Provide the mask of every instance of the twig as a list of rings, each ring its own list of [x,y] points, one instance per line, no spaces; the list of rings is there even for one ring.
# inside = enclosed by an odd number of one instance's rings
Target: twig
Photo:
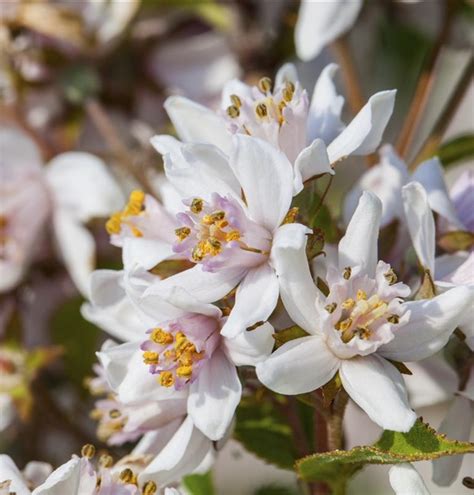
[[[435,70],[440,52],[449,34],[454,13],[454,2],[449,0],[444,3],[445,8],[443,25],[419,79],[412,101],[401,131],[396,147],[400,156],[406,157],[413,140],[420,121],[422,117],[432,89],[435,78]]]
[[[328,423],[328,428],[327,432],[328,440],[328,449],[332,451],[343,448],[343,419],[346,406],[349,398],[347,393],[342,387],[334,401],[332,408],[332,413]]]
[[[107,115],[101,104],[96,99],[88,99],[85,105],[87,113],[113,153],[117,161],[125,170],[129,174],[135,178],[145,192],[153,194],[154,192],[145,173],[134,166],[132,157],[128,150],[123,144],[114,126]]]

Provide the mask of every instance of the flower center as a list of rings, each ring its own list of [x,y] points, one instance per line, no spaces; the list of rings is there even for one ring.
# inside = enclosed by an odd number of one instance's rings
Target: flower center
[[[126,206],[120,211],[113,213],[106,223],[106,229],[110,236],[120,234],[124,225],[128,226],[135,237],[142,237],[142,232],[130,221],[132,217],[139,216],[144,210],[145,193],[139,190],[135,190],[130,193],[129,200]]]

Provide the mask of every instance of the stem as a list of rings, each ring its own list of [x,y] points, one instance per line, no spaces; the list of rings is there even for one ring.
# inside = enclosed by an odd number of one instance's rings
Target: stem
[[[145,192],[155,194],[151,186],[145,173],[135,167],[133,158],[126,147],[123,144],[114,126],[100,103],[94,99],[88,99],[85,105],[87,113],[114,155],[117,161],[123,168],[126,172],[135,178]]]
[[[360,79],[356,70],[348,41],[348,36],[344,35],[335,41],[331,45],[342,70],[342,75],[347,94],[349,106],[355,115],[364,105],[364,98],[362,89],[360,83]]]
[[[343,419],[346,406],[349,398],[347,392],[341,388],[334,401],[332,408],[332,414],[328,422],[328,446],[329,450],[343,449]]]
[[[412,143],[427,104],[433,85],[435,78],[435,69],[439,56],[441,50],[449,34],[454,13],[453,2],[448,1],[443,4],[445,8],[443,25],[419,79],[412,102],[403,125],[396,147],[400,155],[405,158]]]

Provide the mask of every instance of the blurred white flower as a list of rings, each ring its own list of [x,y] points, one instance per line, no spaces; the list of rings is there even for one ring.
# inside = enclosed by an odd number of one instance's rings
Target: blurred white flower
[[[389,476],[390,484],[396,495],[430,495],[430,494],[423,480],[412,464],[406,463],[397,464],[392,467],[389,472]]]
[[[324,47],[337,39],[352,27],[363,5],[363,0],[302,0],[299,11],[297,23],[295,29],[295,44],[298,57],[305,61],[309,61],[318,55]]]
[[[48,218],[52,219],[55,240],[61,257],[78,289],[86,296],[88,279],[95,265],[95,242],[85,225],[91,218],[107,216],[122,204],[122,194],[103,162],[91,154],[80,152],[69,152],[60,154],[43,167],[39,151],[31,139],[17,128],[1,127],[0,132],[0,147],[2,151],[0,159],[0,193],[3,200],[0,205],[0,292],[10,290],[20,282],[37,251],[38,244],[47,234]]]
[[[422,360],[434,354],[444,346],[465,312],[474,302],[473,294],[464,287],[456,287],[430,300],[403,301],[410,293],[410,289],[402,283],[396,283],[396,277],[389,264],[377,260],[377,241],[383,205],[374,194],[366,192],[362,196],[344,237],[340,242],[338,266],[329,270],[327,278],[329,294],[324,297],[313,284],[308,265],[300,253],[305,253],[306,239],[289,224],[286,229],[293,231],[289,242],[279,247],[280,252],[275,266],[280,282],[282,300],[291,318],[310,335],[287,343],[279,348],[265,361],[257,365],[257,375],[262,383],[274,391],[291,395],[310,392],[324,385],[339,371],[342,384],[349,395],[369,416],[372,420],[384,428],[397,431],[409,431],[417,417],[409,406],[405,387],[400,373],[388,360],[404,362]]]

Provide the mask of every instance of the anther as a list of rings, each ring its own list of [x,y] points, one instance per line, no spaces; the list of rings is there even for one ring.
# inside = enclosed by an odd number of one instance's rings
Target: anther
[[[343,278],[346,280],[350,279],[351,275],[351,267],[345,267],[343,271]]]
[[[181,241],[185,240],[190,234],[191,233],[191,229],[189,227],[185,226],[175,229],[175,234],[178,238]]]
[[[226,242],[237,241],[240,239],[240,232],[237,230],[233,230],[227,233],[226,234]]]
[[[238,109],[241,107],[242,103],[240,98],[236,94],[232,94],[231,96],[230,94],[230,99],[232,103],[232,105]]]
[[[171,387],[174,383],[174,378],[172,372],[168,371],[164,371],[160,373],[159,381],[161,386],[167,387]]]
[[[390,285],[392,285],[396,283],[398,279],[396,274],[395,273],[391,267],[384,275],[385,278],[389,284]]]
[[[190,209],[192,212],[196,214],[201,212],[203,208],[203,200],[200,198],[194,198],[191,203]]]
[[[143,354],[143,360],[144,364],[151,365],[157,365],[159,361],[159,356],[157,352],[151,351],[144,351]]]
[[[331,314],[335,311],[337,307],[337,303],[335,302],[332,303],[327,305],[326,304],[325,309],[326,311]]]
[[[387,318],[387,321],[393,324],[398,324],[400,319],[399,315],[393,314]]]
[[[348,318],[338,323],[337,322],[336,329],[344,332],[350,328],[353,322],[351,318]]]
[[[349,310],[353,308],[355,304],[355,303],[354,299],[350,298],[347,298],[342,304],[342,308],[346,310]]]
[[[128,484],[136,484],[137,478],[133,471],[129,468],[127,468],[120,472],[119,478],[121,482]]]
[[[93,458],[96,452],[96,449],[94,445],[90,444],[85,444],[81,449],[81,456],[89,459]]]
[[[265,103],[259,103],[256,107],[255,111],[258,117],[263,118],[267,116],[268,114],[268,112],[267,107]]]
[[[191,364],[187,366],[181,366],[176,369],[176,374],[180,377],[188,378],[191,377],[193,369]]]
[[[157,486],[155,482],[150,480],[143,485],[142,490],[142,494],[145,495],[153,495],[155,494],[157,490]]]
[[[259,90],[263,93],[266,94],[272,91],[272,80],[268,77],[264,77],[259,80],[258,85]]]
[[[292,99],[294,95],[295,87],[293,83],[289,81],[287,81],[284,89],[282,95],[283,93],[283,100],[286,102],[290,102]]]
[[[234,119],[239,117],[240,113],[239,107],[235,106],[236,105],[232,105],[226,108],[228,109],[226,110],[229,117]]]
[[[367,300],[367,294],[364,290],[360,289],[359,289],[356,296],[358,301],[363,300]]]
[[[113,458],[111,455],[107,454],[104,454],[100,456],[99,461],[99,465],[102,467],[106,468],[110,468],[113,464]]]
[[[116,419],[120,417],[121,416],[121,412],[117,409],[113,409],[109,411],[109,417],[113,419]]]
[[[171,333],[167,332],[160,328],[154,328],[151,333],[150,337],[153,342],[163,345],[168,344],[173,342],[173,336]]]

